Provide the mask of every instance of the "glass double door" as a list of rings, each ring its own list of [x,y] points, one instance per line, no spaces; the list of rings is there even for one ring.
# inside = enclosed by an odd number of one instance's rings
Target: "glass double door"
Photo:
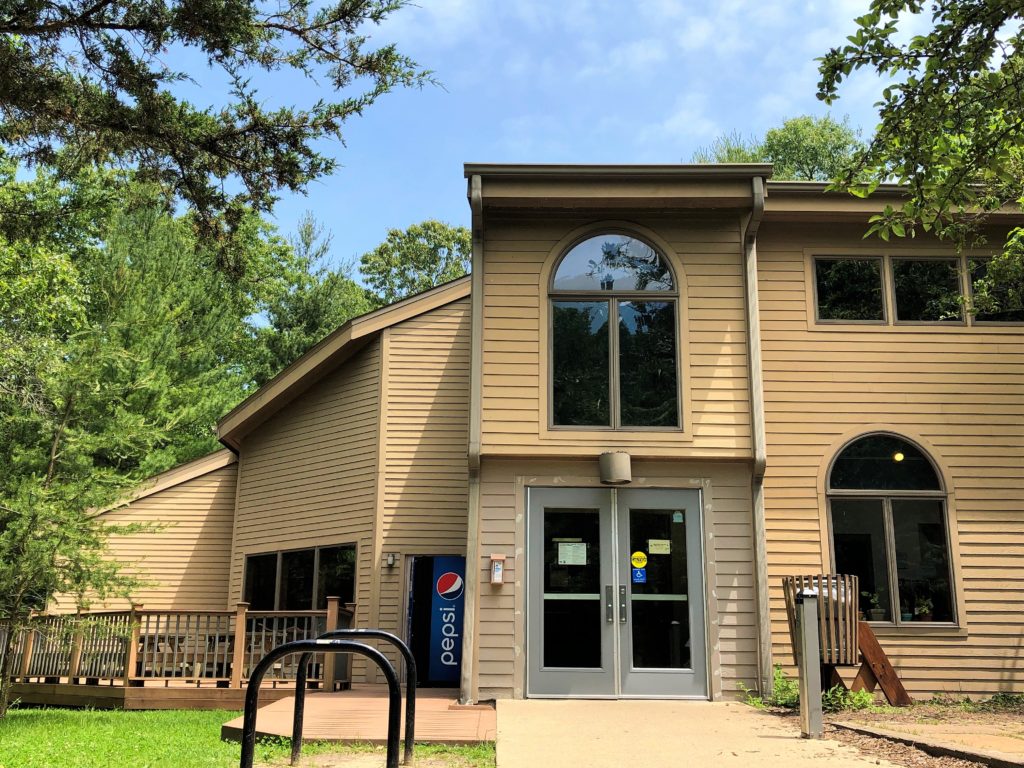
[[[703,571],[700,496],[697,490],[609,489],[530,489],[528,493],[527,528],[527,695],[578,697],[707,697]]]

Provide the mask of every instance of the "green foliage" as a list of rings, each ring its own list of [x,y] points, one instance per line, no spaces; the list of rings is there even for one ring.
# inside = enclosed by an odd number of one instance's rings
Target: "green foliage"
[[[857,28],[846,44],[832,49],[821,59],[818,97],[831,105],[838,97],[840,86],[851,73],[862,68],[872,70],[889,83],[881,92],[878,128],[868,147],[850,160],[839,176],[836,186],[866,197],[882,182],[892,181],[907,185],[908,197],[901,206],[889,206],[872,220],[871,231],[887,241],[891,236],[912,237],[919,231],[932,232],[963,246],[983,243],[981,226],[990,213],[1003,207],[1019,205],[1024,198],[1024,111],[1020,107],[1019,83],[1024,72],[1024,7],[1019,3],[995,3],[984,0],[939,0],[926,6],[919,0],[872,0],[869,12],[856,19]],[[1010,310],[1022,310],[1021,230],[1012,230],[1006,243],[1002,274],[992,280],[1007,289],[999,296],[988,285],[983,301]],[[918,24],[916,16],[927,13],[931,23],[925,31],[900,42],[901,26]]]
[[[239,764],[240,744],[220,740],[220,725],[242,713],[226,711],[106,711],[39,709],[15,709],[0,724],[0,768],[106,768],[117,765],[157,768],[232,768]],[[495,760],[494,743],[464,746],[444,745],[416,745],[415,758],[444,757],[451,765],[469,768],[493,768]],[[255,760],[257,764],[287,765],[290,748],[289,739],[271,739],[257,741]],[[303,744],[303,755],[379,753],[384,749],[378,745],[344,745],[312,742]]]
[[[824,117],[800,116],[785,121],[781,126],[768,130],[763,139],[745,139],[737,132],[720,136],[709,147],[698,149],[693,156],[693,163],[773,163],[773,178],[777,180],[809,180],[826,181],[838,176],[845,164],[863,148],[858,132],[851,128],[847,116],[838,122],[828,115]]]
[[[367,290],[358,285],[350,276],[351,265],[342,265],[341,269],[331,270],[324,265],[331,248],[331,235],[308,213],[300,222],[298,232],[291,241],[292,253],[283,279],[274,281],[272,293],[267,297],[265,312],[267,323],[256,328],[249,372],[254,385],[260,386],[349,319],[371,310],[376,302]]]
[[[372,251],[362,255],[360,262],[360,273],[381,304],[390,304],[467,274],[470,268],[472,247],[470,231],[466,228],[453,226],[434,220],[427,220],[403,230],[393,229],[389,230],[385,241]]]
[[[167,196],[184,200],[194,209],[206,244],[236,233],[249,208],[268,211],[279,189],[298,190],[333,171],[336,163],[317,149],[318,140],[342,137],[342,125],[392,89],[430,83],[431,77],[392,45],[370,48],[366,31],[405,5],[404,0],[336,0],[324,3],[301,0],[282,4],[250,0],[128,0],[119,3],[70,0],[64,3],[6,3],[0,22],[0,143],[25,161],[54,168],[69,179],[82,169],[109,164],[137,168],[142,179],[157,183]],[[324,97],[303,107],[271,108],[251,77],[260,72],[311,79]],[[202,107],[174,95],[174,85],[182,81],[221,82],[231,93],[224,103]],[[168,61],[191,62],[191,68],[174,68]]]
[[[785,673],[780,665],[775,665],[773,670],[772,691],[769,696],[759,695],[753,690],[740,683],[740,689],[746,696],[746,703],[757,708],[776,707],[794,709],[799,707],[799,686],[798,681],[791,679]]]
[[[874,707],[874,696],[866,690],[856,691],[851,691],[842,686],[837,685],[827,690],[822,693],[822,709],[826,712],[854,711],[868,709]]]

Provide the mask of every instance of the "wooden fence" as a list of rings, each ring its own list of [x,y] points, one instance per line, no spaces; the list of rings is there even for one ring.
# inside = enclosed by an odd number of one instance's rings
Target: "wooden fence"
[[[235,610],[207,611],[148,610],[139,605],[130,610],[33,617],[28,628],[21,630],[13,645],[11,669],[14,681],[85,684],[134,685],[179,683],[223,687],[241,687],[259,660],[274,647],[293,640],[315,638],[331,629],[351,627],[352,609],[339,606],[338,598],[328,598],[327,610],[252,612],[244,602]],[[337,661],[317,654],[306,673],[309,682],[330,686],[348,679],[348,667],[336,668]],[[286,658],[266,676],[269,681],[295,680],[298,656]],[[8,628],[0,623],[0,640],[5,640]]]

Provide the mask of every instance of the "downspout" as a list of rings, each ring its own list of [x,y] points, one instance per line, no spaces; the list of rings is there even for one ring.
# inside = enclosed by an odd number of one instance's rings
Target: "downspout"
[[[469,183],[469,194],[472,218],[471,297],[470,413],[468,451],[468,494],[465,590],[464,598],[465,602],[460,685],[460,704],[472,704],[478,699],[478,682],[476,678],[476,630],[479,618],[480,555],[479,550],[481,436],[483,284],[483,210],[481,177],[473,174]]]
[[[756,595],[758,638],[758,685],[762,694],[770,693],[772,684],[772,655],[764,493],[763,485],[767,459],[760,321],[758,293],[757,256],[757,234],[765,208],[765,185],[763,177],[753,177],[752,182],[753,205],[744,227],[743,245],[744,249],[746,301],[753,453],[752,504],[754,544],[754,576]]]

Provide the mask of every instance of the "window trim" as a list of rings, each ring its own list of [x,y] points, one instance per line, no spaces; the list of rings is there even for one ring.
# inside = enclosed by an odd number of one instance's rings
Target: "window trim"
[[[878,255],[814,254],[811,260],[811,275],[812,305],[816,324],[837,325],[882,326],[889,324],[889,308],[886,299],[886,265],[884,256]],[[820,318],[820,307],[817,282],[817,264],[818,260],[828,260],[835,261],[846,260],[879,261],[879,285],[881,292],[882,318],[878,320],[856,320]]]
[[[683,303],[678,271],[663,247],[652,242],[651,238],[630,229],[612,225],[589,227],[560,248],[547,277],[546,305],[547,309],[546,338],[547,359],[546,384],[547,403],[546,426],[550,432],[596,432],[601,433],[640,432],[685,433],[686,428],[682,350],[683,319],[682,314]],[[673,341],[676,372],[676,423],[668,426],[630,426],[621,424],[620,391],[620,369],[618,333],[619,301],[666,301],[672,304],[675,317]],[[564,425],[555,423],[554,370],[554,303],[558,301],[605,301],[608,305],[609,409],[610,425]],[[555,289],[554,282],[559,267],[569,253],[581,243],[606,235],[616,235],[636,239],[655,251],[664,262],[672,277],[672,289],[655,291],[621,290],[602,291]]]
[[[835,548],[835,530],[832,505],[833,500],[855,498],[881,501],[886,555],[886,572],[888,577],[891,618],[887,621],[868,621],[875,630],[934,630],[947,632],[961,629],[960,592],[956,566],[957,562],[951,525],[950,506],[950,493],[945,482],[944,474],[929,451],[916,441],[902,434],[881,430],[876,430],[858,434],[844,441],[833,453],[825,467],[825,497],[829,560],[833,572],[837,571]],[[912,620],[904,622],[900,616],[898,578],[891,499],[909,500],[920,499],[941,502],[942,516],[949,574],[949,592],[952,617],[950,621],[919,622]],[[847,448],[860,440],[879,435],[888,436],[910,443],[927,459],[940,485],[940,490],[924,490],[832,489],[831,478],[835,462]]]
[[[351,541],[347,540],[333,543],[288,548],[277,550],[249,552],[243,553],[241,597],[244,602],[247,590],[248,567],[248,558],[275,555],[276,561],[274,592],[274,607],[268,610],[277,611],[285,610],[280,608],[281,596],[281,579],[284,554],[305,551],[312,549],[314,552],[311,607],[309,610],[316,611],[325,610],[316,608],[318,598],[320,554],[320,550],[347,546],[351,546],[355,554],[353,573],[353,582],[352,597],[354,602],[358,593],[359,549],[358,541]]]

